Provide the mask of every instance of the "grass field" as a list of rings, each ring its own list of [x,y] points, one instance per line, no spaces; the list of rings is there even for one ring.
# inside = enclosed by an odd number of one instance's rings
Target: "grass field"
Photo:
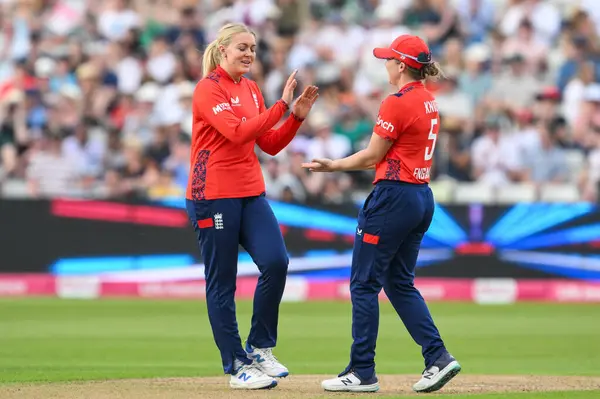
[[[1,300],[0,305],[0,398],[19,397],[94,398],[165,397],[237,397],[227,389],[227,378],[222,375],[219,356],[213,341],[204,303],[193,301],[106,300],[90,301],[46,299]],[[430,306],[447,346],[463,365],[463,372],[440,393],[446,398],[571,399],[600,398],[600,307],[596,305],[556,305],[524,304],[504,306],[485,306],[445,303]],[[332,376],[344,368],[348,360],[350,344],[350,303],[282,303],[278,346],[275,353],[289,368],[292,375],[272,391],[244,394],[243,398],[264,397],[344,397],[339,395],[328,395],[320,390],[319,382],[323,375]],[[423,367],[420,352],[388,303],[381,303],[381,322],[376,361],[383,388],[376,397],[405,397]],[[251,315],[251,302],[238,302],[238,318],[242,338],[247,334]],[[504,390],[533,392],[486,394]],[[136,386],[149,391],[136,396]],[[299,387],[308,387],[305,395],[298,395]],[[566,390],[570,392],[543,392],[547,387],[555,391]],[[120,387],[119,396],[110,396]],[[85,384],[84,380],[104,380]],[[132,397],[125,394],[133,389]]]

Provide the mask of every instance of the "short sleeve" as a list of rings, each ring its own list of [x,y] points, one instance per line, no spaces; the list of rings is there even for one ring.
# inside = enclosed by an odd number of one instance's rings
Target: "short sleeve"
[[[400,117],[402,114],[401,109],[402,105],[398,98],[392,95],[387,97],[381,104],[376,123],[373,132],[383,138],[389,140],[393,141],[397,140],[402,130]]]

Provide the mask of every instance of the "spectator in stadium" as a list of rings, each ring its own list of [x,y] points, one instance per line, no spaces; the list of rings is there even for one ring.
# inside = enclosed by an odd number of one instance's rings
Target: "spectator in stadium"
[[[459,88],[459,82],[458,71],[450,69],[451,70],[445,70],[446,78],[437,85],[436,98],[440,112],[444,115],[448,117],[461,120],[465,125],[474,113],[474,104],[467,94]]]
[[[497,109],[497,107],[508,110],[517,108],[521,109],[527,106],[533,102],[542,85],[539,79],[527,72],[527,65],[523,56],[519,53],[510,55],[504,59],[506,67],[505,71],[493,81],[491,90],[487,98],[491,108]]]
[[[30,193],[32,197],[41,198],[49,198],[57,196],[72,195],[78,195],[77,191],[81,189],[81,175],[77,164],[71,161],[63,152],[61,144],[62,140],[59,132],[53,132],[47,131],[44,138],[37,142],[30,155],[30,161],[27,170],[27,177]]]
[[[471,157],[473,164],[473,176],[474,180],[493,185],[503,185],[514,181],[518,181],[522,179],[523,173],[522,155],[517,142],[507,137],[508,132],[504,131],[502,121],[500,117],[489,116],[485,124],[484,135],[474,140],[471,152]]]
[[[523,20],[530,19],[535,40],[546,45],[550,45],[560,32],[561,24],[561,16],[555,5],[548,1],[544,0],[514,0],[509,2],[509,5],[500,22],[501,33],[507,37],[515,36],[518,32]]]
[[[466,44],[479,43],[486,40],[486,36],[490,29],[494,26],[496,9],[492,0],[458,0],[456,7],[462,23],[466,38]]]
[[[585,89],[594,82],[595,74],[595,63],[588,61],[580,64],[577,71],[577,75],[572,78],[566,85],[563,96],[562,108],[561,110],[568,124],[572,126],[575,124],[579,117],[581,110],[581,104],[584,100]]]
[[[459,72],[458,82],[460,91],[464,93],[468,96],[471,103],[470,107],[474,109],[479,106],[485,95],[491,88],[493,81],[492,72],[485,66],[491,58],[489,47],[485,44],[477,43],[467,47],[464,56],[465,60],[464,69]],[[470,120],[473,114],[469,115]]]
[[[456,68],[458,96],[466,95],[472,104],[459,132],[453,132],[447,148],[457,148],[448,159],[465,161],[482,120],[499,112],[512,116],[505,130],[528,137],[525,141],[534,142],[539,106],[546,108],[544,121],[561,126],[555,136],[559,144],[586,159],[595,147],[592,142],[594,93],[588,87],[600,82],[599,32],[600,8],[596,0],[579,0],[568,3],[545,0],[463,0],[441,1],[392,0],[344,1],[318,0],[176,0],[112,0],[108,2],[78,2],[61,0],[33,2],[0,1],[0,109],[6,110],[10,103],[17,105],[25,121],[18,130],[18,139],[12,140],[13,118],[0,111],[1,138],[0,167],[4,172],[6,195],[29,195],[26,184],[30,153],[38,146],[44,131],[73,130],[79,123],[89,127],[89,136],[122,148],[138,140],[142,172],[151,167],[145,156],[157,129],[167,129],[169,153],[174,154],[180,132],[191,135],[190,86],[194,87],[202,75],[202,56],[207,42],[213,40],[219,27],[228,21],[246,22],[259,32],[259,54],[249,76],[258,83],[269,106],[276,102],[287,75],[296,68],[301,85],[317,84],[330,87],[314,108],[331,116],[331,131],[349,138],[353,150],[364,148],[382,98],[391,90],[370,49],[385,45],[388,38],[421,31],[428,34],[441,64],[451,73]],[[107,176],[122,185],[132,180],[119,177],[123,169],[105,167],[92,183],[98,188],[70,190],[69,195],[95,196],[102,192]],[[298,176],[307,194],[302,201],[317,201],[325,182]],[[370,186],[366,173],[351,173],[352,188],[365,194]],[[536,97],[548,86],[557,86],[562,97],[535,102]],[[284,150],[278,157],[281,168],[295,175],[292,156]],[[152,177],[134,191],[143,198],[156,180]],[[316,134],[308,123],[298,133],[298,138],[310,138]],[[472,174],[473,166],[459,161],[462,168],[451,175]],[[158,164],[149,176],[159,176],[167,164]],[[332,57],[315,45],[321,38]],[[537,75],[531,73],[531,65],[543,66]],[[530,123],[523,124],[528,113],[534,113]],[[339,37],[344,46],[336,46]]]
[[[555,134],[546,124],[540,123],[538,129],[540,144],[533,152],[527,155],[526,162],[527,176],[526,180],[537,184],[542,183],[565,183],[568,177],[568,168],[566,162],[564,150],[557,145]]]
[[[526,71],[530,74],[537,75],[541,73],[545,67],[545,62],[548,52],[548,47],[547,43],[542,41],[534,36],[533,25],[530,20],[524,18],[520,23],[516,34],[510,37],[504,42],[502,50],[503,55],[506,59],[518,54],[523,57]]]
[[[352,148],[350,140],[346,137],[338,133],[332,132],[333,123],[330,116],[322,112],[315,112],[310,116],[308,121],[314,133],[314,137],[309,142],[307,150],[307,156],[311,159],[315,158],[330,157],[336,158],[343,157],[349,154]]]
[[[27,140],[26,111],[22,102],[22,94],[14,91],[7,97],[7,102],[4,106],[0,107],[0,117],[2,121],[0,125],[0,166],[5,177],[12,175],[18,166],[18,147]]]
[[[595,129],[595,146],[589,154],[586,161],[581,178],[583,195],[583,200],[590,201],[596,201],[600,203],[600,127]]]
[[[600,83],[595,83],[586,87],[580,113],[574,127],[574,132],[573,134],[575,142],[583,149],[592,149],[595,145],[595,131],[600,125]]]

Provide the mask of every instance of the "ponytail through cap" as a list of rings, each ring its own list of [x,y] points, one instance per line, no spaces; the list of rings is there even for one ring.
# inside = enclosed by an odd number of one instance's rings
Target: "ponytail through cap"
[[[373,51],[374,57],[382,59],[394,59],[405,64],[408,72],[413,80],[437,80],[444,75],[438,63],[433,61],[431,52],[424,40],[417,36],[411,35],[401,35],[394,40],[389,47],[383,48],[375,48]]]

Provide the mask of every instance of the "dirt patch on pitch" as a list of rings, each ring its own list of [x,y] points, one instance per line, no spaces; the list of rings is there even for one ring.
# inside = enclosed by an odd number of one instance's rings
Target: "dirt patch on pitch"
[[[194,399],[199,398],[222,399],[229,398],[234,399],[277,398],[296,399],[334,397],[348,397],[349,393],[341,394],[324,393],[319,384],[322,380],[332,376],[299,375],[280,380],[278,387],[268,391],[236,391],[229,389],[227,377],[193,378],[171,378],[97,381],[43,384],[13,384],[0,386],[0,398],[7,399],[21,398],[34,399],[151,399],[155,398],[166,399]],[[461,374],[435,395],[511,392],[559,391],[580,390],[600,390],[600,377],[519,376],[497,376],[465,375]],[[416,395],[411,389],[412,384],[418,379],[418,375],[380,375],[381,389],[377,397],[411,396]]]

